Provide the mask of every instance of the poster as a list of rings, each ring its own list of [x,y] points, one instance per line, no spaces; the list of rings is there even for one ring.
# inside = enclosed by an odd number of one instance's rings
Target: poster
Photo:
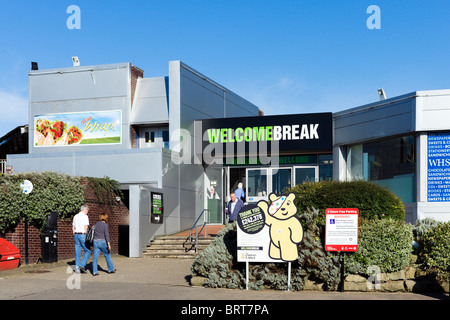
[[[155,192],[151,192],[151,223],[154,223],[159,224],[163,223],[163,215],[164,211],[163,200],[163,194],[161,193]]]
[[[450,133],[428,133],[427,148],[428,146],[427,161],[428,168],[427,173],[427,198],[428,202],[443,202],[450,201]]]
[[[297,207],[295,204],[295,194],[291,193],[287,195],[278,196],[272,193],[269,196],[270,203],[264,200],[260,201],[255,205],[251,204],[242,207],[237,218],[237,238],[238,262],[290,262],[298,259],[298,244],[303,240],[303,228],[296,216],[297,212]]]
[[[359,210],[355,208],[330,208],[326,209],[325,234],[325,250],[328,251],[354,252],[358,250],[358,230],[359,222],[358,224]]]
[[[113,110],[111,111],[98,111],[71,113],[47,114],[34,116],[34,147],[52,147],[86,145],[121,144],[121,110]]]

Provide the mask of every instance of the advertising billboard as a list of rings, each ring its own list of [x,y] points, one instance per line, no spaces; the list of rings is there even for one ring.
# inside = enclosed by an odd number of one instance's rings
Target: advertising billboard
[[[34,117],[34,126],[35,130],[34,139],[34,147],[52,147],[65,146],[88,145],[120,144],[122,140],[121,128],[122,120],[121,110],[111,110],[109,111],[97,111],[70,113],[48,114],[38,115]]]
[[[427,198],[428,202],[445,202],[450,201],[450,133],[428,133],[428,137],[427,146],[428,150],[427,155]]]

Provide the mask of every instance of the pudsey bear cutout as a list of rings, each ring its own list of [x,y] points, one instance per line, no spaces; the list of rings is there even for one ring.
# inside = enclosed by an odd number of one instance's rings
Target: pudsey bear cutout
[[[298,256],[298,249],[297,244],[301,242],[303,238],[303,229],[301,223],[295,216],[297,212],[297,207],[294,202],[296,197],[294,193],[290,193],[287,195],[278,196],[272,192],[268,197],[271,202],[270,207],[267,201],[262,200],[257,203],[257,206],[261,208],[265,215],[265,223],[269,228],[269,232],[271,241],[269,249],[269,257],[276,260],[282,260],[288,262],[296,260]]]

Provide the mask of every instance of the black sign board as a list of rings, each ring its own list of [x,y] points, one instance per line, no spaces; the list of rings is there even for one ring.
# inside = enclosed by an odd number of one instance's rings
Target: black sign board
[[[160,224],[164,223],[163,222],[164,207],[163,204],[163,193],[151,192],[151,223]]]
[[[332,113],[311,113],[309,114],[298,114],[271,116],[265,116],[230,118],[208,119],[195,121],[195,149],[196,155],[204,160],[208,157],[230,157],[254,155],[258,156],[263,153],[278,155],[284,153],[317,152],[332,150]]]

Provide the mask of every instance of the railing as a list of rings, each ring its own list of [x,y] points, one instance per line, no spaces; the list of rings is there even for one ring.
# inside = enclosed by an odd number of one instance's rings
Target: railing
[[[202,213],[199,216],[191,228],[189,232],[189,235],[186,240],[183,244],[184,249],[185,248],[185,252],[187,252],[195,248],[195,252],[197,252],[197,242],[199,237],[203,230],[204,228],[205,230],[205,236],[206,238],[207,230],[207,224],[209,223],[210,215],[210,210],[208,209],[203,209]],[[188,248],[184,246],[189,240],[190,246],[189,248]],[[193,237],[192,232],[195,227],[195,239],[193,239]],[[202,224],[198,224],[198,223],[203,216],[203,222]],[[199,232],[198,229],[200,226],[201,226],[201,228]]]
[[[0,174],[5,174],[6,172],[6,168],[7,160],[3,159],[0,159]]]

